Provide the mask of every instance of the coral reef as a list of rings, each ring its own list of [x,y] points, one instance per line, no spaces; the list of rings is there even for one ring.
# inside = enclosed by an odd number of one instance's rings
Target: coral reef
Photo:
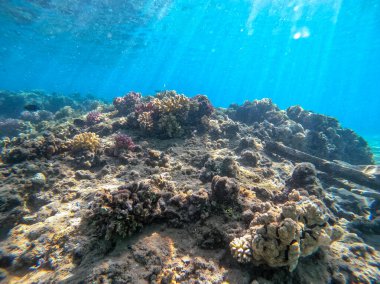
[[[256,215],[250,224],[249,233],[243,237],[233,240],[230,245],[233,255],[238,261],[245,262],[251,261],[257,264],[264,263],[272,267],[288,266],[290,271],[293,271],[297,266],[299,258],[310,255],[318,250],[321,246],[328,246],[334,241],[338,240],[343,234],[342,229],[338,226],[332,226],[328,224],[328,214],[324,211],[328,210],[321,201],[312,199],[295,202],[290,201],[283,204],[281,209],[275,206],[265,213]]]
[[[77,152],[79,151],[88,150],[92,152],[95,152],[100,146],[100,141],[98,136],[94,133],[89,132],[86,132],[75,135],[73,138],[71,144],[73,151]]]
[[[183,95],[179,95],[174,91],[164,91],[166,92],[159,93],[153,98],[148,98],[143,102],[138,103],[137,101],[133,104],[134,108],[134,116],[129,115],[128,118],[133,121],[129,122],[149,134],[154,134],[162,138],[168,138],[179,137],[193,129],[203,130],[204,126],[204,119],[210,116],[214,110],[209,100],[204,95],[198,95],[190,99]],[[130,113],[131,111],[126,112],[124,114]]]
[[[280,141],[289,146],[319,157],[331,160],[341,160],[353,164],[373,164],[373,157],[366,141],[351,130],[342,128],[336,119],[309,111],[304,110],[299,106],[294,106],[290,107],[285,111],[280,110],[270,99],[264,99],[251,102],[245,102],[242,106],[234,105],[226,112],[232,119],[255,126],[253,132],[262,139],[272,139]]]
[[[157,203],[160,196],[158,191],[145,183],[135,183],[122,187],[114,192],[106,192],[98,193],[94,201],[86,218],[95,228],[95,233],[106,239],[111,239],[118,235],[122,237],[128,236],[142,228],[143,225],[149,223],[154,219],[155,215],[159,215],[160,211]]]
[[[118,113],[122,115],[126,115],[135,110],[135,106],[139,104],[141,100],[141,94],[139,93],[133,92],[129,92],[123,97],[117,97],[113,100],[113,104]]]
[[[172,91],[162,91],[153,96],[142,97],[139,93],[131,92],[110,104],[84,99],[58,99],[56,108],[49,106],[54,96],[42,93],[0,93],[0,107],[9,107],[8,101],[39,105],[40,110],[22,113],[23,109],[5,112],[1,121],[17,119],[1,125],[4,131],[0,141],[0,281],[7,283],[310,283],[377,283],[380,275],[379,213],[378,170],[376,166],[353,166],[346,163],[316,159],[315,155],[357,163],[370,162],[370,151],[356,134],[342,128],[336,120],[294,107],[282,112],[269,99],[247,102],[243,106],[233,105],[227,109],[213,108],[207,97],[200,95],[190,98]],[[43,120],[36,116],[47,111],[54,113],[54,119]],[[359,180],[348,174],[339,175],[339,170],[359,174]],[[269,145],[288,145],[287,152]],[[12,130],[11,124],[23,126]]]
[[[38,122],[50,120],[54,118],[54,116],[52,112],[44,110],[39,110],[34,112],[26,111],[21,112],[20,116],[20,120],[21,119],[25,121],[29,121],[33,123],[38,123]]]
[[[212,193],[211,197],[216,201],[222,203],[233,203],[233,201],[237,199],[238,192],[239,190],[239,186],[235,180],[226,177],[214,176],[212,180],[211,189],[212,189]]]
[[[133,141],[132,138],[125,134],[117,133],[114,138],[115,142],[115,147],[119,149],[125,149],[133,151],[134,150],[136,146]]]
[[[11,137],[16,136],[21,132],[26,130],[27,129],[27,125],[20,120],[17,119],[7,118],[8,119],[0,120],[0,137],[10,136]]]
[[[100,112],[96,111],[92,111],[87,114],[86,119],[87,124],[91,125],[99,123],[102,119],[102,114]]]

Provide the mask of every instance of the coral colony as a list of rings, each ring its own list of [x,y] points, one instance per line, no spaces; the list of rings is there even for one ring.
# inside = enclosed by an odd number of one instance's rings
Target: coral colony
[[[29,97],[43,96],[45,104],[41,110],[10,113],[0,120],[1,151],[0,172],[0,238],[0,281],[20,283],[140,283],[142,278],[148,283],[300,283],[376,283],[380,277],[379,269],[380,256],[369,240],[379,233],[379,194],[380,182],[370,165],[364,170],[360,165],[374,163],[368,144],[351,130],[341,127],[336,119],[311,112],[296,106],[281,111],[270,99],[256,100],[224,109],[214,108],[206,96],[198,95],[191,98],[173,91],[164,91],[147,97],[133,91],[114,99],[112,106],[101,102],[86,103],[70,100],[55,109],[44,94],[1,92],[5,100],[18,98],[27,104]],[[82,105],[94,106],[85,110]]]

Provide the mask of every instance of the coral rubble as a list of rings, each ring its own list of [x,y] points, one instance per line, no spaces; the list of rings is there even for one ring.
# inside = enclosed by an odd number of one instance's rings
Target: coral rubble
[[[296,105],[283,112],[267,98],[224,109],[214,108],[205,95],[197,95],[191,98],[173,91],[162,91],[152,97],[130,92],[108,104],[87,99],[78,100],[36,92],[13,93],[2,91],[0,107],[6,110],[0,120],[0,281],[7,283],[271,283],[374,283],[380,278],[379,209],[380,199],[376,181],[359,185],[348,175],[337,176],[331,167],[360,172],[360,179],[379,179],[374,166],[360,167],[333,160],[342,160],[353,164],[372,163],[372,157],[366,142],[352,131],[342,128],[335,119],[303,110]],[[269,145],[285,143],[289,151],[302,151],[313,163],[282,154]],[[7,110],[13,102],[38,105],[37,111]],[[318,161],[329,163],[329,168],[319,166]]]

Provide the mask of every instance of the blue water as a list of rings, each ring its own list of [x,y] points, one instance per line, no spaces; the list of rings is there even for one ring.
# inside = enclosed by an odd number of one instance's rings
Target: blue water
[[[45,0],[19,1],[0,1],[0,89],[18,90],[39,89],[64,93],[89,93],[109,99],[131,90],[152,94],[157,90],[173,89],[191,96],[200,93],[208,95],[216,106],[227,106],[231,103],[258,98],[269,97],[282,108],[297,104],[314,111],[337,117],[345,127],[353,128],[358,134],[372,136],[380,133],[380,0],[300,0],[296,1],[268,0],[245,1],[241,0],[208,1],[190,0],[148,0],[144,1],[100,0]]]

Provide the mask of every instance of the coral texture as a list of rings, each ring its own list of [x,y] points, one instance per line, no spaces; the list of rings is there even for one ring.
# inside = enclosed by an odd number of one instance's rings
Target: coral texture
[[[157,203],[160,196],[158,190],[145,183],[134,183],[122,187],[118,190],[113,192],[102,192],[97,194],[86,218],[94,227],[96,234],[106,239],[110,239],[118,236],[125,237],[130,235],[143,227],[143,225],[149,223],[160,211]]]
[[[125,134],[117,133],[114,138],[115,142],[115,147],[119,149],[121,149],[134,150],[136,146],[133,141],[132,138]]]
[[[84,132],[86,133],[81,133],[77,135],[75,135],[71,143],[73,151],[77,151],[88,150],[92,152],[95,152],[100,146],[100,141],[98,136],[94,133],[88,132]]]
[[[256,214],[250,225],[249,232],[244,237],[235,239],[230,244],[232,253],[239,262],[246,262],[249,260],[256,264],[264,263],[272,267],[288,266],[290,271],[293,271],[297,266],[299,258],[310,255],[318,250],[321,246],[328,246],[334,241],[340,238],[342,234],[342,229],[338,226],[332,226],[328,223],[329,219],[325,205],[317,199],[304,199],[298,202],[289,201],[280,208],[276,206],[272,207],[268,212]]]
[[[272,139],[283,142],[287,145],[319,157],[331,160],[340,160],[355,164],[373,164],[373,158],[370,150],[365,140],[357,135],[354,131],[347,129],[341,127],[338,121],[334,118],[304,110],[299,106],[294,106],[290,107],[285,111],[280,110],[270,99],[262,99],[251,102],[247,101],[242,106],[234,105],[228,110],[228,114],[232,119],[254,125],[254,134],[263,139]]]

